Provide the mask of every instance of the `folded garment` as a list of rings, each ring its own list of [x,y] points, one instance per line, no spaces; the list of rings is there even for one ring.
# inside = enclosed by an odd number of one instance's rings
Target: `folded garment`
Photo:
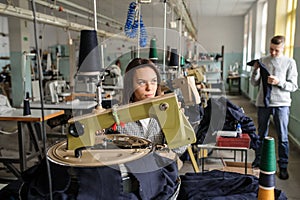
[[[257,62],[259,63],[260,71],[262,82],[263,87],[264,101],[265,107],[269,107],[270,99],[271,95],[272,85],[267,83],[268,77],[270,74],[268,70],[262,62],[257,59],[254,60],[249,61],[251,62],[247,62],[247,65],[252,66]]]
[[[256,59],[254,60],[249,61],[251,62],[247,62],[247,65],[251,66],[255,66],[253,65],[260,60]]]
[[[180,176],[181,180],[181,185],[178,197],[178,199],[191,199],[196,200],[200,199],[211,200],[224,200],[247,199],[257,199],[258,190],[259,186],[259,180],[256,176],[250,175],[246,175],[238,173],[232,172],[227,172],[216,170],[203,173],[188,173],[184,175]],[[283,200],[287,199],[285,193],[275,188],[275,199],[279,200]]]

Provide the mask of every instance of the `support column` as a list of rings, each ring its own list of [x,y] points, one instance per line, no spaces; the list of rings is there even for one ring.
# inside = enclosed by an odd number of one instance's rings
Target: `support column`
[[[24,91],[26,85],[26,90],[31,94],[31,71],[30,67],[24,67],[26,63],[23,63],[23,52],[30,52],[29,43],[29,28],[33,26],[28,26],[28,23],[33,23],[30,21],[21,19],[13,17],[8,18],[9,29],[10,51],[11,70],[12,92],[12,107],[19,107],[23,101],[24,97],[26,91]],[[19,0],[14,2],[17,6],[28,9],[28,1]],[[27,84],[24,83],[24,78],[27,83]]]

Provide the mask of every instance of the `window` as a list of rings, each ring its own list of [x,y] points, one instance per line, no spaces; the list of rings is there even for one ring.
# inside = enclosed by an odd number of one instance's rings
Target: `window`
[[[289,57],[293,57],[294,42],[296,18],[296,14],[297,0],[289,0],[287,1],[277,1],[276,17],[276,21],[275,34],[278,35],[285,35],[286,39],[285,47],[285,51],[284,54]]]
[[[257,7],[256,18],[256,30],[258,30],[254,33],[252,34],[255,34],[255,47],[254,58],[259,58],[266,55],[266,43],[267,45],[266,36],[267,25],[268,11],[268,3],[264,0],[260,0],[257,4],[256,9]]]
[[[253,12],[251,9],[249,12],[245,17],[244,22],[244,41],[243,58],[244,58],[243,62],[245,67],[242,69],[248,72],[252,71],[251,70],[251,67],[246,65],[246,61],[250,61],[250,60],[259,58],[265,55],[266,55],[266,35],[267,23],[268,9],[268,5],[267,1],[263,0],[259,0],[257,6],[256,19],[255,24],[253,24]],[[253,30],[254,25],[256,31],[257,30],[255,33]],[[254,42],[252,38],[256,38]]]
[[[248,31],[248,37],[247,52],[247,60],[251,60],[252,58],[251,54],[252,56],[252,17],[253,19],[252,9],[249,13],[249,21],[248,28],[249,26]],[[251,67],[247,65],[246,71],[250,72],[251,68]]]
[[[285,51],[285,55],[289,57],[293,57],[294,41],[295,30],[295,26],[296,22],[295,23],[296,18],[296,14],[297,0],[289,0],[291,1],[287,1],[287,14],[286,33],[286,38]]]
[[[246,71],[250,71],[251,69],[251,67],[246,65],[247,62],[252,59],[251,56],[252,50],[251,52],[252,46],[252,13],[250,10],[249,14],[246,15],[244,19],[244,40],[243,57],[243,70]]]
[[[249,15],[247,14],[244,19],[244,38],[243,43],[244,41],[243,46],[243,71],[247,70],[246,69],[247,57],[247,45],[248,29],[248,21]]]
[[[264,2],[262,8],[262,15],[261,32],[261,37],[260,52],[261,56],[262,56],[266,55],[266,30],[267,24],[268,8],[268,3],[266,2]]]

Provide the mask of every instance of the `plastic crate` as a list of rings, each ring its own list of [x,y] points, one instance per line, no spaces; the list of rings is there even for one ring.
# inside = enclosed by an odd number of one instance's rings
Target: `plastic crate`
[[[224,147],[244,147],[249,148],[250,146],[250,138],[248,134],[242,134],[242,137],[227,137],[217,136],[216,141],[217,139],[217,146]]]

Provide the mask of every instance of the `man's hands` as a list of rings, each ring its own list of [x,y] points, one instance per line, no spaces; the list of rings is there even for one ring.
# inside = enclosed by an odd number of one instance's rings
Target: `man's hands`
[[[274,85],[278,85],[279,84],[279,80],[278,77],[274,76],[275,75],[272,75],[268,76],[268,81],[267,79],[268,84]],[[259,62],[255,62],[253,66],[254,67],[254,71],[258,72],[260,69],[260,67]]]
[[[279,79],[275,76],[272,75],[268,76],[268,84],[274,85],[278,85],[279,83]]]

